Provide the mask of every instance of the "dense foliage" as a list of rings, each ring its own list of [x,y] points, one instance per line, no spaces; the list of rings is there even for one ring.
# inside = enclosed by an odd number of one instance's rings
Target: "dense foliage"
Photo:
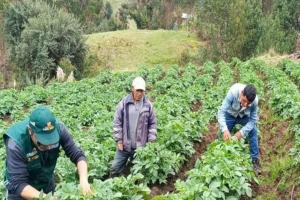
[[[214,1],[200,0],[198,6],[197,16],[198,29],[201,38],[208,41],[207,48],[200,50],[200,60],[217,60],[221,59],[229,60],[234,57],[242,59],[246,59],[254,55],[267,51],[272,48],[281,53],[289,53],[295,50],[297,31],[299,31],[300,4],[298,0],[288,1],[284,1],[276,0],[271,2],[266,11],[266,1],[250,0],[235,0],[228,3],[224,0],[220,1]]]
[[[298,87],[300,87],[300,63],[298,62],[294,62],[290,60],[283,60],[279,65],[282,70],[293,80]]]
[[[177,29],[180,24],[182,24],[182,19],[181,17],[183,12],[191,14],[196,1],[194,0],[188,0],[190,1],[184,0],[166,1],[160,0],[149,0],[145,1],[134,1],[126,5],[122,6],[121,11],[127,10],[127,15],[134,19],[139,29],[160,29],[158,28],[167,29]]]
[[[10,5],[6,11],[5,22],[5,30],[10,50],[10,57],[12,61],[16,66],[15,68],[17,79],[24,85],[39,83],[46,83],[51,79],[56,76],[56,69],[63,58],[68,59],[74,67],[74,73],[76,78],[80,78],[82,74],[84,61],[86,50],[82,34],[80,25],[74,16],[54,7],[49,5],[42,1],[34,1],[27,0],[15,3]]]
[[[84,33],[100,32],[116,30],[118,27],[119,28],[113,16],[113,12],[112,7],[109,1],[98,0],[80,1],[75,1],[55,0],[44,0],[51,5],[55,5],[59,8],[63,8],[69,13],[71,13],[78,18],[83,27]]]
[[[197,161],[195,168],[189,171],[189,178],[185,181],[179,181],[175,184],[178,191],[178,195],[179,199],[237,199],[243,195],[252,196],[250,183],[253,179],[253,174],[252,167],[249,161],[250,157],[248,152],[245,151],[246,147],[242,146],[240,142],[232,141],[225,143],[220,141],[216,141],[210,145],[207,151],[202,157],[202,159]]]

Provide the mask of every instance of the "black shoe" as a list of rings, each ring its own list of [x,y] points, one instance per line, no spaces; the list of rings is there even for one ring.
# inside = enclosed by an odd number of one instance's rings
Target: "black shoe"
[[[253,165],[253,169],[256,175],[261,175],[261,168],[260,163],[258,159],[252,161]]]

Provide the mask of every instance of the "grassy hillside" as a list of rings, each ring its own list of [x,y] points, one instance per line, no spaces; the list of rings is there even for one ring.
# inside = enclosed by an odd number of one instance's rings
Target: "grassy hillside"
[[[196,53],[201,44],[196,37],[197,36],[181,31],[173,31],[157,30],[153,31],[145,30],[126,30],[124,31],[99,33],[87,35],[87,40],[86,42],[89,47],[90,52],[89,53],[93,58],[94,61],[93,66],[90,71],[93,73],[104,68],[109,68],[113,70],[118,70],[131,71],[136,69],[141,65],[150,65],[161,64],[165,67],[175,64],[178,64],[181,60]]]

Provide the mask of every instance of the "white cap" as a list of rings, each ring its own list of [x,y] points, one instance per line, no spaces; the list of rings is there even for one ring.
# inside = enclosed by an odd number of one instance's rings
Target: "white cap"
[[[141,77],[137,77],[133,80],[132,85],[135,90],[140,90],[138,89],[145,91],[145,87],[146,88],[144,79]]]

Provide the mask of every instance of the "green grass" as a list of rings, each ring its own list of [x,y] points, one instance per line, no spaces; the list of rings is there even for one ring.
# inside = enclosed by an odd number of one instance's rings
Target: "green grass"
[[[200,47],[201,43],[195,35],[183,31],[149,30],[127,30],[123,31],[107,32],[87,35],[87,39],[86,43],[89,47],[89,56],[93,61],[92,66],[90,70],[90,74],[94,74],[104,68],[108,68],[117,71],[131,71],[135,70],[142,65],[148,65],[152,66],[157,64],[161,64],[165,67],[176,64],[182,61],[182,56],[188,55],[188,57],[195,55]]]
[[[283,192],[290,191],[293,185],[296,184],[295,181],[297,177],[292,175],[290,175],[294,173],[297,174],[299,173],[294,170],[293,169],[293,164],[292,166],[293,159],[286,154],[282,155],[284,156],[272,156],[272,161],[268,163],[263,163],[264,170],[268,172],[268,175],[260,178],[260,186],[261,188],[265,188],[262,193],[258,195],[255,199],[258,200],[265,200],[263,199],[273,200],[278,199],[278,194]],[[296,195],[294,196],[298,195],[300,194],[294,194]],[[286,196],[287,194],[283,195]]]
[[[258,56],[257,55],[257,59],[262,60],[267,63],[267,64],[271,66],[275,66],[282,61],[282,60],[287,58],[289,56],[286,54],[280,54],[276,53],[273,49],[270,49],[268,52]]]

